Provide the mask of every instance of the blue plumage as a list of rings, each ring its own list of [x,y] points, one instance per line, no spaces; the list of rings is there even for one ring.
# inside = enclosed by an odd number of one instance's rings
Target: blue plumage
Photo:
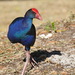
[[[32,47],[34,43],[36,38],[36,31],[34,25],[32,23],[32,19],[33,21],[34,16],[33,15],[31,16],[31,15],[30,13],[27,17],[27,14],[26,16],[17,18],[10,24],[8,32],[8,35],[7,35],[9,39],[12,43],[20,43],[25,46],[27,47],[25,48],[29,50],[31,45]],[[29,16],[29,15],[30,15],[30,16]],[[33,16],[33,18],[32,17]]]
[[[42,20],[42,18],[39,13],[37,9],[33,8],[31,9],[29,9],[26,13],[24,17],[19,17],[17,18],[10,24],[7,36],[9,40],[13,43],[20,43],[25,46],[26,54],[26,63],[25,64],[21,75],[24,75],[24,71],[25,71],[28,64],[30,61],[30,63],[33,67],[35,62],[36,65],[38,65],[36,61],[34,59],[30,54],[30,50],[29,52],[31,46],[33,46],[35,42],[36,36],[36,30],[34,25],[32,24],[33,18],[38,18],[36,19]]]

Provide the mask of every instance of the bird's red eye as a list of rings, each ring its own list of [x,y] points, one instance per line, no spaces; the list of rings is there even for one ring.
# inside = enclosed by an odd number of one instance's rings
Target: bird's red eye
[[[37,9],[36,8],[32,8],[32,11],[36,13],[39,13]]]

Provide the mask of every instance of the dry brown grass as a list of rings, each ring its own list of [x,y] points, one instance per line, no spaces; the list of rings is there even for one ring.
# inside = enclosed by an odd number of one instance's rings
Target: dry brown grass
[[[58,1],[54,0],[39,0],[33,1],[35,0],[31,1],[1,1],[0,4],[0,31],[7,31],[8,27],[8,26],[12,21],[13,19],[20,16],[24,16],[25,12],[29,9],[33,7],[37,8],[41,14],[43,18],[43,21],[35,20],[34,23],[36,26],[41,25],[39,24],[45,23],[49,20],[54,21],[55,20],[59,20],[63,19],[67,17],[72,13],[70,12],[75,13],[75,0],[56,0]]]

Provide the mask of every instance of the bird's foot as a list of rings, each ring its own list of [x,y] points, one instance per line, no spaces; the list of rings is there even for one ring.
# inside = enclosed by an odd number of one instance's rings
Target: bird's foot
[[[24,75],[25,72],[26,74],[26,68],[30,60],[30,52],[28,50],[26,53],[26,61],[24,65],[24,67],[22,71],[22,74],[20,75]]]
[[[36,66],[34,65],[39,66],[37,62],[35,61],[33,57],[31,57],[30,62],[30,64],[34,67]]]
[[[34,68],[36,64],[38,67],[38,63],[34,60],[35,59],[30,56],[30,52],[28,50],[26,53],[26,62],[25,62],[23,70],[21,75],[25,75],[23,74],[26,73],[26,68],[29,62],[30,62],[30,63]]]

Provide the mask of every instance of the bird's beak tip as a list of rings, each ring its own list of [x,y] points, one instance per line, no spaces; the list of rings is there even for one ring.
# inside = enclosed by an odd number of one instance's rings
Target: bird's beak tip
[[[42,17],[40,16],[37,18],[40,20],[42,20]]]
[[[42,20],[42,18],[40,14],[36,14],[36,17],[34,17],[40,20]]]

